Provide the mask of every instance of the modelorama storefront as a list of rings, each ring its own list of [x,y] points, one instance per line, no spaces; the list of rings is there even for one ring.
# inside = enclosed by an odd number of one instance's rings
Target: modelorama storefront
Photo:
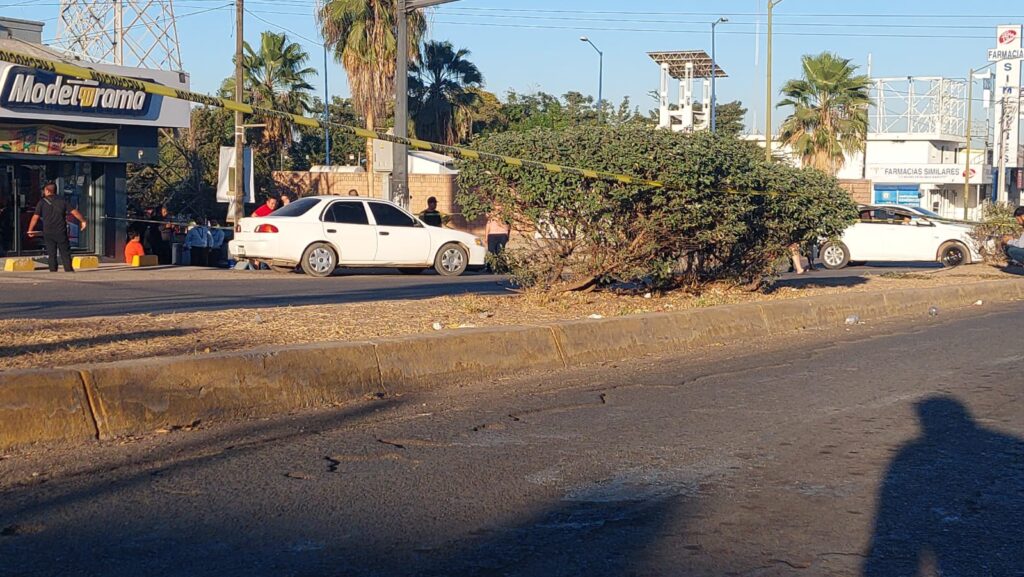
[[[126,241],[126,223],[122,220],[127,214],[126,170],[128,163],[156,164],[158,128],[188,128],[190,107],[187,102],[77,79],[0,61],[0,256],[35,256],[43,253],[41,238],[28,236],[27,227],[47,181],[55,182],[59,193],[90,222],[85,231],[70,226],[72,251],[118,258]],[[76,65],[188,89],[188,77],[185,73],[140,69],[75,61]],[[37,23],[38,34],[24,35],[25,22],[18,22],[21,37],[0,39],[0,48],[48,59],[72,61],[38,43],[43,25]],[[8,22],[0,18],[0,30]]]

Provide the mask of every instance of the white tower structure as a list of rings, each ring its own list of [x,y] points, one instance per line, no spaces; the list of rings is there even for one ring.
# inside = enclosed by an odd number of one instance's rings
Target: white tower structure
[[[71,55],[88,60],[142,68],[182,71],[177,30],[172,0],[61,0],[56,45]]]
[[[659,128],[672,130],[678,132],[690,132],[709,129],[710,121],[709,113],[711,104],[710,78],[713,72],[717,78],[728,76],[716,63],[713,68],[711,57],[705,51],[674,51],[672,52],[652,52],[648,54],[660,67],[659,111]],[[679,81],[678,104],[674,110],[669,101],[669,82],[671,78]],[[694,84],[697,80],[701,80],[701,111],[696,113],[695,106]]]

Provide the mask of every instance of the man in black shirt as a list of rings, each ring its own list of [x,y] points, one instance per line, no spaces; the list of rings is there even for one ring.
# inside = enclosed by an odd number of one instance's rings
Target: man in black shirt
[[[52,182],[45,185],[43,191],[43,197],[38,204],[28,226],[28,236],[36,236],[40,233],[34,229],[41,219],[43,226],[42,234],[47,253],[49,270],[54,273],[58,270],[57,255],[59,250],[65,272],[73,272],[72,261],[67,226],[67,215],[71,214],[80,224],[81,230],[85,230],[87,224],[84,218],[78,210],[69,206],[64,199],[56,196],[56,185]]]
[[[450,217],[437,210],[437,200],[434,196],[428,198],[427,203],[427,208],[418,215],[421,220],[427,225],[437,227],[441,227],[449,221]]]

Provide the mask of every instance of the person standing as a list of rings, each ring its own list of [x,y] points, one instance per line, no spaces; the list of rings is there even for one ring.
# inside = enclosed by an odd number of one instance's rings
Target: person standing
[[[208,266],[210,249],[210,240],[208,229],[203,226],[198,226],[193,222],[189,227],[185,240],[185,248],[190,251],[190,266]]]
[[[172,245],[175,241],[176,225],[174,217],[166,206],[161,206],[159,212],[159,229],[161,238],[158,256],[159,264],[172,264]]]
[[[489,215],[486,225],[485,232],[488,252],[496,256],[503,252],[509,240],[510,232],[510,228],[509,224],[500,218],[496,211]]]
[[[57,272],[58,268],[57,254],[60,253],[65,272],[74,272],[70,250],[70,240],[68,234],[68,223],[67,218],[69,214],[77,220],[82,231],[86,230],[87,222],[77,209],[70,207],[64,199],[56,196],[56,183],[50,182],[43,187],[43,197],[38,204],[29,224],[27,231],[29,236],[37,236],[42,233],[48,259],[49,272]],[[43,229],[41,233],[35,230],[37,225],[42,220]]]
[[[427,208],[419,213],[418,217],[427,225],[435,227],[442,227],[450,221],[450,217],[437,210],[437,199],[432,196],[427,199]]]

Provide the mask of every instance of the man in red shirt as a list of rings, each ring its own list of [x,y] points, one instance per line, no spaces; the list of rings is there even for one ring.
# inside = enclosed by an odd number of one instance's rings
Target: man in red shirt
[[[272,213],[278,206],[278,199],[275,197],[269,197],[264,204],[259,207],[253,212],[251,216],[256,217],[264,217]]]

